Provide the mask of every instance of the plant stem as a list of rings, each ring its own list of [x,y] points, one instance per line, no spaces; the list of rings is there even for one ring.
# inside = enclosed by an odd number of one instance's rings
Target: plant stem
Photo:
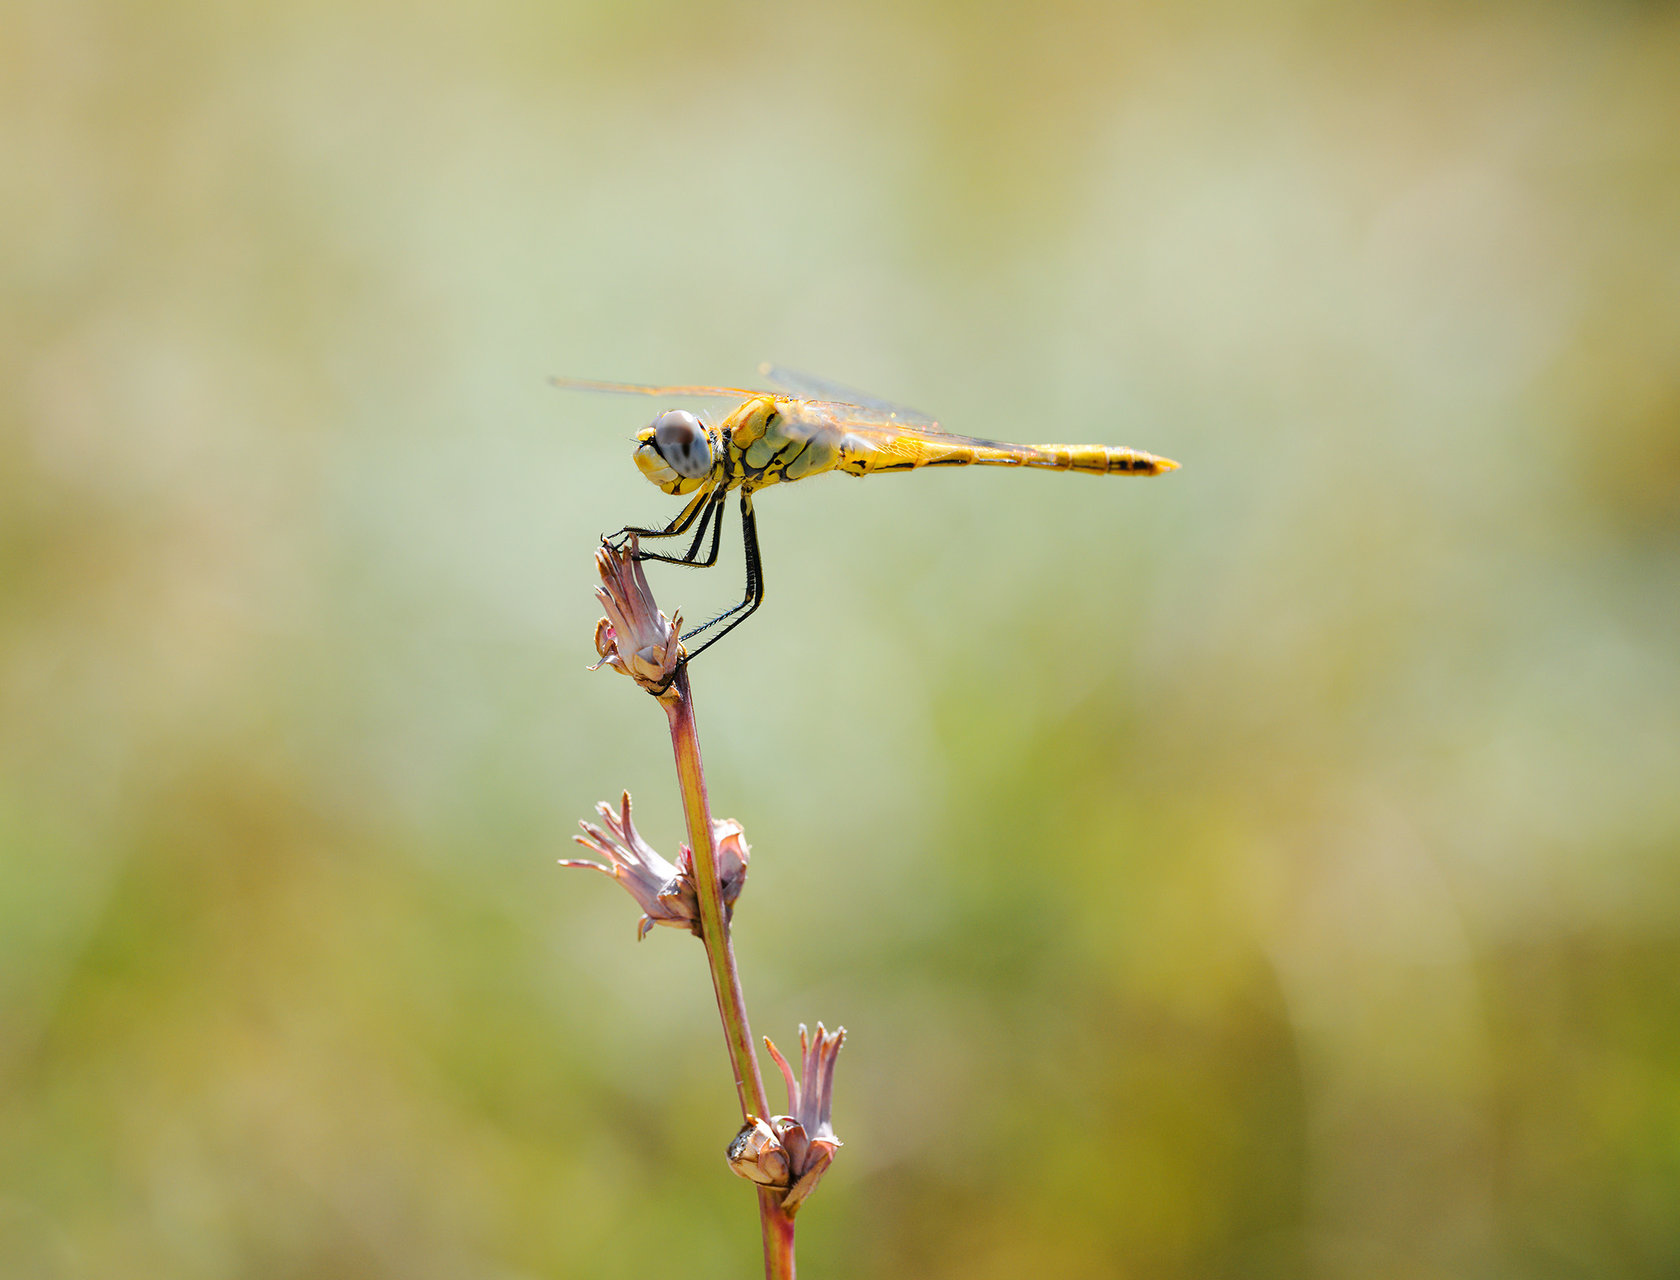
[[[782,1191],[759,1187],[758,1193],[767,1280],[795,1280],[795,1218],[781,1209]]]
[[[667,712],[693,859],[700,928],[733,1071],[743,1120],[750,1114],[767,1119],[771,1113],[757,1059],[728,927],[724,918],[716,850],[686,664],[677,670],[673,687],[677,697],[662,700]],[[794,1280],[794,1217],[781,1209],[779,1192],[759,1188],[759,1203],[767,1280]]]

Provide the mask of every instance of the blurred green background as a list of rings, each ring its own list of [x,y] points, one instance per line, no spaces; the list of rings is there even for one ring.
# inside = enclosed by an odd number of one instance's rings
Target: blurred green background
[[[734,1097],[698,944],[668,929],[636,945],[634,906],[602,879],[556,869],[577,819],[628,786],[650,840],[673,856],[681,828],[663,716],[620,678],[589,673],[594,539],[674,510],[630,465],[629,439],[655,406],[552,390],[547,375],[742,383],[768,358],[868,388],[981,436],[1128,443],[1179,458],[1184,471],[1147,484],[977,470],[808,483],[759,501],[769,595],[761,614],[695,668],[712,795],[756,848],[737,933],[754,1030],[790,1043],[800,1021],[848,1025],[834,1117],[847,1149],[799,1221],[806,1277],[1660,1277],[1680,1271],[1680,13],[1660,4],[716,5],[11,2],[0,25],[0,1274],[6,1277],[727,1277],[759,1268],[752,1198],[723,1168]],[[735,527],[720,571],[654,574],[663,604],[698,619],[739,592]]]

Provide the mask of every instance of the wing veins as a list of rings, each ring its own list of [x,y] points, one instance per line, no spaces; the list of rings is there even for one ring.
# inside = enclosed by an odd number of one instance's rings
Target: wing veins
[[[648,396],[683,396],[743,400],[774,393],[742,388],[704,385],[673,385],[661,386],[559,376],[551,376],[548,382],[561,389]]]

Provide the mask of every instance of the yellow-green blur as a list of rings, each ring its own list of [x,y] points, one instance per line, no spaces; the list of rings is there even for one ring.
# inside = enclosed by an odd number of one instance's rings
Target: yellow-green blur
[[[1680,1264],[1680,227],[1680,11],[1663,4],[731,4],[12,2],[0,31],[0,1278],[740,1278],[759,1265],[753,1196],[722,1159],[740,1118],[700,945],[672,929],[635,942],[636,907],[602,878],[559,869],[577,820],[629,787],[644,836],[672,859],[684,832],[664,717],[625,681],[589,671],[597,537],[675,514],[630,461],[635,434],[663,404],[555,390],[550,374],[753,385],[766,358],[868,389],[984,439],[1132,442],[1185,464],[1162,482],[1117,485],[980,467],[862,483],[829,477],[758,493],[766,604],[692,671],[713,810],[744,823],[753,872],[733,918],[752,1028],[786,1045],[801,1022],[847,1026],[832,1115],[845,1147],[798,1219],[804,1277],[1436,1280],[1675,1276]],[[742,597],[736,524],[713,571],[647,566],[661,606],[696,622]]]

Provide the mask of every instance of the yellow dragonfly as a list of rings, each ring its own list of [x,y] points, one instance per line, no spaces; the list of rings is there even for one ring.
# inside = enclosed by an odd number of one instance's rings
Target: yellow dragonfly
[[[756,490],[830,471],[859,476],[937,466],[994,465],[1102,475],[1156,476],[1176,469],[1179,464],[1167,458],[1120,446],[1055,444],[1020,445],[948,433],[928,416],[795,371],[764,365],[759,372],[781,390],[768,391],[718,386],[662,386],[555,377],[550,381],[561,388],[667,398],[713,398],[738,401],[738,405],[716,424],[680,408],[663,411],[637,435],[634,460],[645,477],[669,495],[694,495],[678,515],[663,528],[626,527],[606,540],[621,548],[626,540],[694,536],[685,555],[639,552],[640,560],[704,567],[717,564],[726,496],[738,488],[747,577],[743,601],[682,635],[685,641],[713,632],[686,660],[691,660],[745,620],[763,602],[764,588],[752,497]],[[709,529],[712,537],[704,558],[700,555]]]

